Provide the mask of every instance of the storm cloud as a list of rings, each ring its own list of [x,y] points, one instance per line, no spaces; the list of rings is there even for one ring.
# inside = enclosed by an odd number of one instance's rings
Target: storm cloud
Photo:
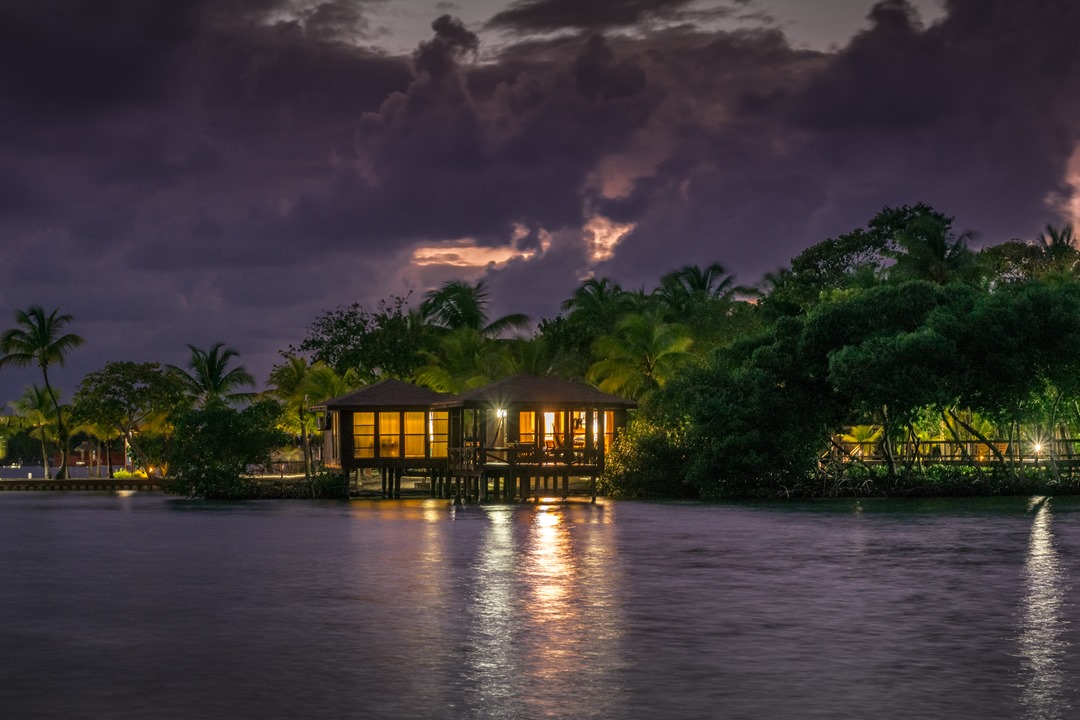
[[[66,386],[110,358],[183,362],[186,344],[228,343],[259,378],[319,311],[425,289],[448,277],[488,278],[499,311],[551,316],[579,280],[592,272],[649,289],[667,269],[719,260],[750,284],[812,243],[861,225],[882,206],[927,201],[991,242],[1034,235],[1044,223],[1072,220],[1080,174],[1080,51],[1070,31],[1080,25],[1080,6],[1061,0],[949,0],[943,18],[928,25],[902,0],[873,5],[863,31],[832,52],[798,49],[773,25],[737,30],[705,30],[693,18],[756,11],[755,2],[703,3],[655,0],[619,4],[521,0],[474,28],[448,15],[433,17],[431,35],[409,55],[388,55],[369,16],[375,2],[72,0],[63,3],[13,2],[0,5],[0,148],[0,321],[30,303],[71,312],[88,343],[72,356]],[[5,369],[0,388],[11,398],[33,375]],[[486,31],[510,31],[511,41],[486,49]]]

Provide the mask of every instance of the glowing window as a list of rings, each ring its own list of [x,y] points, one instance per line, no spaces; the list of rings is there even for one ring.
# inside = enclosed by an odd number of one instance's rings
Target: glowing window
[[[356,412],[353,417],[354,458],[375,458],[375,412]]]
[[[409,458],[420,458],[425,457],[425,412],[404,412],[404,428],[405,450],[404,457]]]
[[[400,437],[401,427],[401,414],[397,412],[381,412],[378,419],[379,431],[379,458],[396,458],[401,457],[401,441]]]
[[[429,428],[430,457],[447,457],[448,439],[448,412],[442,411],[430,413]]]
[[[522,411],[519,415],[519,442],[532,445],[536,443],[536,413],[529,411]]]

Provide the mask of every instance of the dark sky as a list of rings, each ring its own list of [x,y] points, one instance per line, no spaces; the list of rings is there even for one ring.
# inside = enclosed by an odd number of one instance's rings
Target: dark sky
[[[183,363],[187,342],[202,347],[225,341],[260,380],[317,314],[343,304],[426,291],[447,278],[488,279],[497,311],[549,316],[588,273],[614,277],[625,286],[651,288],[661,274],[684,264],[721,261],[749,285],[814,242],[861,225],[883,206],[927,201],[988,243],[1036,235],[1043,224],[1070,221],[1080,209],[1072,194],[1080,184],[1080,42],[1080,4],[1070,0],[948,0],[927,18],[903,0],[804,2],[788,17],[783,0],[518,0],[510,4],[367,0],[4,0],[0,9],[0,329],[10,326],[14,310],[36,304],[74,314],[73,330],[87,338],[59,378],[69,397],[81,375],[115,358]],[[15,397],[36,373],[6,368],[0,371],[0,401]],[[423,16],[427,34],[412,41],[389,20]],[[831,38],[821,33],[833,21],[859,31]]]

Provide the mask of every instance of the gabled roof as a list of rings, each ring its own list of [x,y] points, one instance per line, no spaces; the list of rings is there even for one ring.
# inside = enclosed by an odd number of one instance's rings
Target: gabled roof
[[[471,406],[495,406],[524,403],[563,405],[601,406],[611,408],[633,408],[637,406],[636,402],[603,392],[585,384],[557,378],[527,374],[520,374],[435,402],[436,406],[444,407]]]
[[[386,379],[371,385],[366,386],[343,396],[322,403],[316,407],[331,409],[377,407],[428,407],[434,402],[452,400],[454,396],[414,385],[395,379]]]

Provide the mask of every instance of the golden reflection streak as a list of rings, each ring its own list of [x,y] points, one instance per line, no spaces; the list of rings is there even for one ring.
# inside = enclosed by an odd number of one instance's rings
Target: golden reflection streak
[[[608,532],[596,532],[588,526],[611,523],[611,513],[602,506],[576,507],[554,502],[537,506],[532,516],[524,561],[526,589],[523,608],[529,648],[523,673],[527,683],[540,687],[573,687],[579,701],[607,706],[616,718],[619,714],[617,698],[608,694],[624,664],[621,644],[623,616],[617,588],[621,587],[617,560],[612,555],[612,535]],[[533,699],[546,716],[566,716],[569,707],[565,697],[554,694]]]
[[[515,572],[515,542],[512,525],[513,517],[512,509],[507,507],[483,508],[490,522],[479,550],[479,559],[475,570],[476,587],[468,609],[470,617],[470,641],[466,659],[465,678],[474,693],[478,711],[484,716],[509,717],[514,715],[514,691],[517,674],[516,628],[513,616],[515,594],[513,584]]]
[[[539,506],[534,517],[529,564],[529,571],[533,593],[533,602],[530,606],[531,614],[537,622],[549,622],[566,618],[568,609],[564,606],[570,589],[569,585],[572,579],[569,574],[570,566],[567,558],[570,553],[569,535],[562,512],[555,507]]]
[[[1053,542],[1050,500],[1045,497],[1035,497],[1029,505],[1029,511],[1038,508],[1031,528],[1025,567],[1025,592],[1019,640],[1023,680],[1021,699],[1029,718],[1038,720],[1064,717],[1069,707],[1062,694],[1064,678],[1060,662],[1065,653],[1065,643],[1061,638],[1064,623],[1061,617],[1062,600],[1064,591],[1064,573]]]

